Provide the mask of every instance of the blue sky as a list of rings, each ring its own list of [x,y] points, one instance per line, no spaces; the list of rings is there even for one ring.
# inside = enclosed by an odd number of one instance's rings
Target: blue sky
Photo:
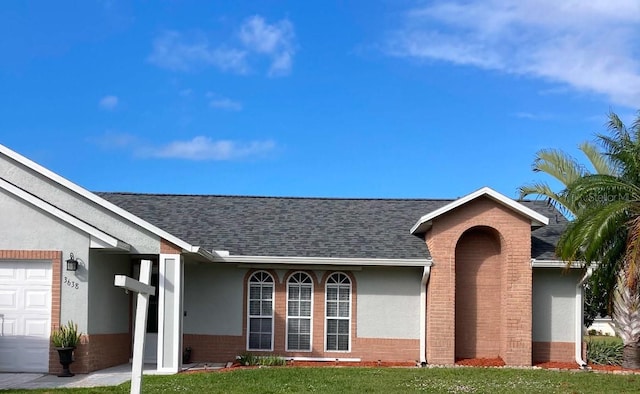
[[[518,186],[541,178],[530,170],[538,149],[556,147],[577,155],[576,145],[605,130],[606,114],[612,109],[630,123],[640,107],[640,4],[636,1],[427,1],[139,1],[105,1],[5,2],[0,10],[0,129],[1,143],[89,190],[166,193],[336,197],[453,198],[487,185],[513,198]]]

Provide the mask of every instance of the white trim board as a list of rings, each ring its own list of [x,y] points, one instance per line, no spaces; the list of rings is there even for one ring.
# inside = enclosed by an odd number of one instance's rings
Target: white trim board
[[[530,219],[532,226],[540,226],[547,225],[550,219],[516,201],[501,194],[488,187],[484,187],[454,201],[421,217],[414,226],[410,230],[410,234],[421,234],[427,231],[431,226],[434,219],[456,208],[482,196],[488,197],[497,202]]]

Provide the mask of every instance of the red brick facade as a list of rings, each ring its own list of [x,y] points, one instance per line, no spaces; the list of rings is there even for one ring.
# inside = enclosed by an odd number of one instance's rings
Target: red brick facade
[[[531,233],[530,220],[486,197],[480,197],[433,220],[432,228],[424,235],[434,263],[427,292],[427,362],[437,364],[452,364],[456,357],[456,349],[460,349],[460,355],[495,353],[495,347],[487,345],[489,340],[499,343],[499,356],[509,365],[531,365],[531,297],[532,275],[530,263],[531,249]],[[480,254],[482,259],[489,262],[488,271],[477,278],[477,286],[471,299],[462,300],[466,295],[463,287],[479,261],[467,252],[468,244],[477,243],[488,237],[493,240],[491,248],[498,248],[500,254],[496,256],[485,250]],[[458,314],[460,321],[456,321],[456,305],[477,315],[490,313],[499,333],[498,338],[487,337],[497,333],[487,328],[486,321],[473,317],[472,327],[466,327],[471,319]],[[500,290],[500,308],[490,308],[488,299],[478,298],[478,289],[493,289]],[[478,342],[474,344],[461,338],[476,335]],[[460,242],[460,261],[456,262],[456,250]],[[496,260],[501,264],[499,276],[496,270]],[[457,269],[462,269],[464,273],[457,274]],[[473,230],[463,237],[468,230]]]

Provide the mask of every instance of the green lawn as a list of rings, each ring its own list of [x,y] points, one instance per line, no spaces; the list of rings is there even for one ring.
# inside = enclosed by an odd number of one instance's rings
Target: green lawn
[[[527,369],[492,368],[333,368],[271,367],[255,369],[241,369],[225,372],[174,375],[170,376],[145,376],[143,383],[143,393],[193,392],[198,393],[342,393],[403,393],[422,392],[445,393],[628,393],[640,391],[640,376],[603,374],[590,372],[567,372]],[[120,386],[94,389],[53,390],[36,390],[27,392],[129,393],[129,383]]]

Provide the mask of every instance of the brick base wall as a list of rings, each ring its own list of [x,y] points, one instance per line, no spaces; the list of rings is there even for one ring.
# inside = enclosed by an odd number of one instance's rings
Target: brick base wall
[[[362,338],[354,338],[352,352],[348,354],[343,353],[340,357],[350,357],[360,358],[364,361],[379,361],[377,360],[392,362],[419,361],[420,357],[419,353],[420,347],[420,343],[418,339],[394,339]]]
[[[532,342],[532,358],[534,363],[551,362],[549,361],[558,362],[575,362],[575,343],[571,342]]]
[[[131,353],[131,336],[127,333],[121,334],[102,334],[84,335],[81,340],[81,344],[74,350],[74,361],[70,366],[72,373],[86,373],[118,365],[128,363]],[[57,374],[61,372],[62,368],[59,362],[59,357],[55,348],[51,347],[49,360],[49,373],[53,374]]]
[[[252,351],[253,354],[276,355],[286,357],[344,358],[359,358],[363,361],[407,362],[419,360],[419,340],[400,339],[352,338],[352,351],[347,353],[341,352],[288,352],[276,349],[272,352],[262,352]],[[192,347],[191,362],[223,362],[234,361],[236,356],[247,352],[246,347],[246,339],[241,336],[226,336],[185,334],[183,338],[184,347]]]

